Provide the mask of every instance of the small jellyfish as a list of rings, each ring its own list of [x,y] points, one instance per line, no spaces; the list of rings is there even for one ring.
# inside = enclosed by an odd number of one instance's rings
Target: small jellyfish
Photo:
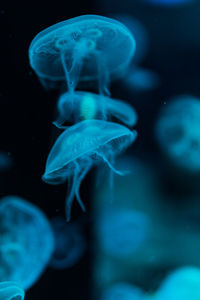
[[[61,95],[58,102],[58,118],[54,123],[57,127],[62,128],[63,124],[67,121],[75,121],[77,122],[82,120],[97,119],[111,119],[111,117],[114,117],[123,123],[130,127],[136,124],[137,120],[137,115],[134,109],[130,105],[125,103],[122,101],[114,99],[101,95],[91,93],[87,92],[75,92],[72,94],[67,92]],[[74,109],[71,109],[73,105]]]
[[[159,117],[157,121],[155,129],[156,137],[162,149],[173,162],[177,166],[187,171],[195,173],[200,171],[200,121],[199,123],[200,115],[200,101],[199,99],[189,95],[181,95],[174,98],[166,105],[162,109]]]
[[[99,89],[100,93],[109,94],[108,88],[110,79],[121,77],[129,64],[135,52],[135,41],[131,33],[124,25],[117,21],[112,19],[96,15],[83,15],[56,24],[40,32],[32,41],[29,50],[29,58],[31,66],[45,86],[45,81],[54,83],[65,80],[68,86],[68,90],[73,92],[79,82],[85,82],[98,81]]]
[[[24,300],[25,294],[24,290],[17,285],[16,282],[8,281],[4,281],[6,282],[0,282],[0,300]]]
[[[98,220],[96,226],[96,231],[99,244],[104,253],[113,257],[122,258],[131,255],[137,251],[143,243],[147,240],[148,236],[148,231],[150,224],[148,217],[142,212],[132,210],[125,208],[119,207],[118,209],[114,208],[104,210],[102,214],[99,215]]]
[[[35,206],[19,197],[13,196],[4,197],[0,202],[0,277],[0,281],[14,281],[21,286],[25,290],[31,287],[38,279],[44,270],[48,263],[52,254],[54,247],[54,239],[51,227],[45,215]]]
[[[85,120],[74,125],[66,129],[58,138],[48,156],[46,166],[45,172],[42,178],[46,183],[53,184],[59,184],[65,182],[67,179],[72,181],[69,194],[66,199],[66,211],[67,221],[70,221],[71,208],[74,197],[75,196],[83,211],[85,211],[85,208],[79,194],[80,185],[85,176],[93,165],[98,164],[102,161],[106,163],[110,168],[112,170],[118,174],[122,175],[123,173],[115,169],[112,164],[116,156],[124,150],[135,140],[137,135],[136,131],[131,131],[127,128],[121,125],[115,123],[97,120]]]
[[[82,231],[81,224],[77,223],[67,223],[63,218],[55,217],[51,222],[51,223],[55,238],[55,249],[52,256],[50,263],[50,267],[57,269],[62,269],[69,268],[73,266],[78,263],[84,254],[86,249],[86,241]]]
[[[145,300],[145,294],[141,289],[137,287],[132,284],[124,282],[119,282],[117,283],[116,283],[107,288],[103,293],[101,300]]]
[[[167,277],[161,285],[159,289],[156,294],[156,300],[186,300],[190,299],[195,300],[199,300],[200,298],[200,269],[196,267],[190,266],[185,266],[174,271],[170,274]]]
[[[12,159],[9,152],[0,151],[0,172],[2,172],[6,171],[11,168],[12,164]]]

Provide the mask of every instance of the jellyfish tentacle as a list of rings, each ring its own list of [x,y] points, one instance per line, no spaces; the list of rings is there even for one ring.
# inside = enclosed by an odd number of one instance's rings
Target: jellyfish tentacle
[[[98,72],[98,78],[99,94],[110,97],[111,95],[110,91],[109,90],[110,78],[109,73],[106,68],[106,64],[105,60],[100,53],[101,52],[96,51],[96,57]]]
[[[121,176],[122,176],[129,174],[125,171],[123,172],[116,169],[112,164],[106,157],[103,153],[99,152],[97,152],[97,155],[103,159],[104,161],[113,172]]]
[[[69,92],[73,92],[73,88],[70,82],[70,73],[67,67],[65,59],[65,52],[63,51],[61,51],[61,56],[60,54],[62,66],[64,71],[67,84],[67,85]]]

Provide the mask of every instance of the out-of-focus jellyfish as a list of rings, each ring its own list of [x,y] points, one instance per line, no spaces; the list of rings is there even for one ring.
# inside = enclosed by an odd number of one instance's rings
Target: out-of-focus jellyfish
[[[107,254],[114,257],[125,257],[134,254],[140,247],[148,238],[148,231],[150,224],[148,217],[144,213],[128,209],[121,207],[117,208],[119,209],[113,208],[104,210],[102,214],[99,215],[96,227],[96,231],[100,248]]]
[[[163,6],[170,6],[184,4],[191,3],[195,1],[196,0],[143,0],[144,2],[153,4]]]
[[[116,283],[107,288],[103,293],[101,300],[145,300],[145,293],[139,288],[131,284],[124,282],[120,282]]]
[[[3,152],[5,151],[0,151],[0,172],[3,172],[9,169],[12,165],[12,159],[9,153]]]
[[[51,227],[45,215],[35,206],[16,196],[9,196],[2,199],[0,203],[0,281],[14,281],[24,289],[30,288],[36,281],[42,273],[47,265],[54,249],[54,239]]]
[[[70,191],[66,199],[66,210],[67,220],[70,221],[71,208],[74,197],[75,196],[82,209],[85,210],[85,208],[79,194],[80,185],[85,176],[93,165],[97,164],[103,161],[109,166],[111,170],[121,175],[124,174],[113,167],[113,163],[116,156],[124,150],[135,140],[137,135],[136,131],[131,131],[124,126],[115,123],[97,120],[85,120],[74,125],[64,131],[58,138],[48,156],[45,172],[42,178],[44,181],[50,184],[59,184],[64,182],[68,179],[71,183]]]
[[[172,99],[168,104],[164,106],[160,113],[160,115],[156,124],[156,136],[159,143],[162,149],[168,156],[172,160],[174,164],[188,171],[193,172],[200,172],[200,121],[199,123],[200,115],[200,99],[187,95],[182,95]]]
[[[73,93],[65,93],[59,98],[58,105],[58,119],[54,123],[57,127],[61,127],[68,120],[72,121],[76,121],[94,119],[109,119],[112,117],[114,117],[130,127],[136,124],[137,120],[137,115],[134,109],[130,105],[125,103],[125,102],[100,95],[87,92],[75,92]],[[71,108],[73,104],[74,109]]]
[[[25,294],[24,290],[17,285],[16,282],[8,281],[4,281],[6,282],[0,282],[0,300],[24,300]]]
[[[81,258],[85,252],[86,248],[86,241],[85,239],[79,223],[67,223],[64,219],[56,217],[51,222],[55,238],[55,249],[50,262],[50,266],[56,269],[62,269],[71,267],[78,263]]]
[[[109,94],[108,89],[109,82],[111,78],[116,78],[121,77],[133,57],[135,50],[135,41],[131,33],[126,26],[115,20],[97,15],[83,15],[56,24],[40,32],[33,40],[29,49],[29,54],[30,64],[43,84],[46,85],[48,82],[55,83],[66,80],[69,91],[73,91],[79,82],[89,82],[98,80],[99,92]]]
[[[167,276],[167,277],[161,285],[161,286],[156,294],[156,300],[186,300],[190,299],[195,300],[199,300],[200,298],[200,269],[195,267],[190,266],[186,266],[176,270]]]
[[[160,83],[160,79],[158,75],[154,72],[150,70],[142,68],[136,68],[132,67],[131,69],[130,67],[126,77],[123,79],[123,83],[130,89],[136,92],[144,92],[156,89],[159,85]]]

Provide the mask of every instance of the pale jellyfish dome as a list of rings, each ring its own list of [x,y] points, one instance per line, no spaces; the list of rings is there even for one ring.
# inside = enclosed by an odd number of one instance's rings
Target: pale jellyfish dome
[[[156,294],[157,294],[156,300],[189,300],[187,299],[195,300],[199,300],[200,298],[200,269],[196,267],[191,266],[187,266],[181,268],[174,271],[170,274],[167,277],[161,285],[161,286]]]
[[[172,160],[174,164],[189,171],[194,172],[200,172],[200,104],[200,99],[189,95],[182,95],[174,98],[162,108],[158,119],[156,125],[155,131],[157,140],[162,149],[168,156]]]
[[[46,217],[40,209],[19,197],[13,196],[8,196],[0,200],[0,229],[1,233],[0,238],[0,281],[14,281],[21,286],[25,290],[31,287],[38,279],[48,264],[54,248],[54,240],[50,225]]]
[[[149,220],[145,213],[128,209],[121,207],[117,208],[119,209],[113,208],[109,210],[107,208],[103,213],[99,215],[97,223],[97,231],[98,241],[101,249],[107,254],[114,257],[125,257],[134,254],[144,243],[148,237],[148,231],[150,224]]]
[[[29,48],[29,58],[31,66],[40,79],[54,81],[61,81],[65,80],[65,69],[67,69],[72,80],[77,80],[80,76],[79,81],[90,81],[97,80],[102,77],[107,73],[109,77],[114,78],[121,77],[131,60],[135,52],[135,41],[131,33],[127,27],[115,20],[101,16],[95,15],[83,15],[56,24],[40,32],[33,40]]]
[[[2,281],[4,282],[0,282],[0,300],[24,300],[25,294],[24,290],[15,282],[9,281]]]
[[[145,299],[145,295],[143,291],[139,288],[131,284],[124,282],[118,282],[120,283],[116,283],[107,288],[103,293],[101,300],[143,300]]]

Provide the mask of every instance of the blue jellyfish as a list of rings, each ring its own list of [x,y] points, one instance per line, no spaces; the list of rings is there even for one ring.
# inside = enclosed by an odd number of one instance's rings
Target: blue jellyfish
[[[195,300],[199,300],[200,298],[200,269],[196,267],[190,266],[185,266],[183,267],[178,269],[169,274],[160,287],[156,294],[156,300],[186,300],[190,299]]]
[[[141,289],[137,287],[132,284],[124,282],[119,282],[112,285],[105,290],[102,295],[101,300],[142,300],[146,299],[145,294]]]
[[[54,239],[51,227],[45,215],[38,208],[19,197],[13,196],[9,196],[2,199],[0,203],[0,281],[14,281],[21,286],[25,290],[31,287],[38,279],[44,270],[48,263],[52,254],[54,247]]]
[[[75,196],[83,211],[85,211],[85,208],[79,194],[79,188],[81,183],[85,176],[92,166],[102,161],[106,163],[113,171],[121,175],[123,174],[113,167],[112,163],[117,155],[127,148],[135,139],[137,135],[136,131],[131,131],[127,128],[121,125],[115,123],[97,120],[85,120],[74,125],[64,131],[58,138],[48,156],[45,172],[42,178],[46,183],[53,184],[59,184],[64,182],[68,179],[72,181],[69,194],[66,200],[66,209],[67,221],[70,221],[71,208],[74,197]]]
[[[154,72],[150,70],[142,68],[138,68],[130,67],[128,71],[127,76],[123,79],[123,83],[131,90],[138,92],[144,92],[148,91],[153,90],[159,87],[160,83],[160,79],[158,75]]]
[[[0,172],[3,172],[9,169],[10,169],[10,168],[12,165],[12,159],[9,152],[8,153],[3,151],[0,151]]]
[[[6,282],[0,282],[0,300],[24,300],[25,294],[24,290],[17,285],[16,282],[8,281],[4,281]]]
[[[137,115],[134,109],[130,105],[125,103],[122,101],[109,98],[102,95],[95,94],[87,92],[75,92],[72,94],[67,92],[61,95],[58,102],[58,119],[53,123],[58,127],[62,127],[65,122],[69,120],[73,122],[74,118],[77,122],[81,120],[98,119],[107,119],[112,116],[119,120],[128,126],[131,127],[136,124],[137,120]],[[74,109],[71,109],[73,105]]]
[[[50,263],[50,267],[57,269],[63,269],[71,267],[78,263],[84,254],[86,249],[86,240],[83,234],[80,223],[68,223],[63,219],[59,217],[55,217],[51,222],[51,223],[55,238],[55,249],[52,256]]]
[[[148,217],[144,213],[137,211],[131,210],[127,208],[120,207],[116,208],[112,207],[112,209],[103,210],[103,213],[99,215],[98,220],[96,226],[97,226],[96,231],[99,245],[103,252],[113,257],[122,258],[131,255],[137,251],[140,247],[148,238],[148,232],[150,224]]]
[[[79,81],[84,83],[98,80],[99,90],[102,93],[109,94],[108,89],[109,82],[111,78],[117,78],[121,76],[129,64],[135,52],[135,41],[130,31],[121,23],[112,19],[96,15],[83,15],[56,24],[40,32],[32,41],[29,50],[29,58],[31,66],[41,81],[44,85],[51,81],[53,87],[57,82],[66,80],[69,91],[73,91],[76,87]]]
[[[200,125],[199,121],[200,117],[200,101],[199,99],[189,95],[181,95],[174,98],[166,105],[162,109],[159,117],[156,124],[155,131],[157,139],[162,149],[173,162],[177,166],[191,172],[200,172]]]

